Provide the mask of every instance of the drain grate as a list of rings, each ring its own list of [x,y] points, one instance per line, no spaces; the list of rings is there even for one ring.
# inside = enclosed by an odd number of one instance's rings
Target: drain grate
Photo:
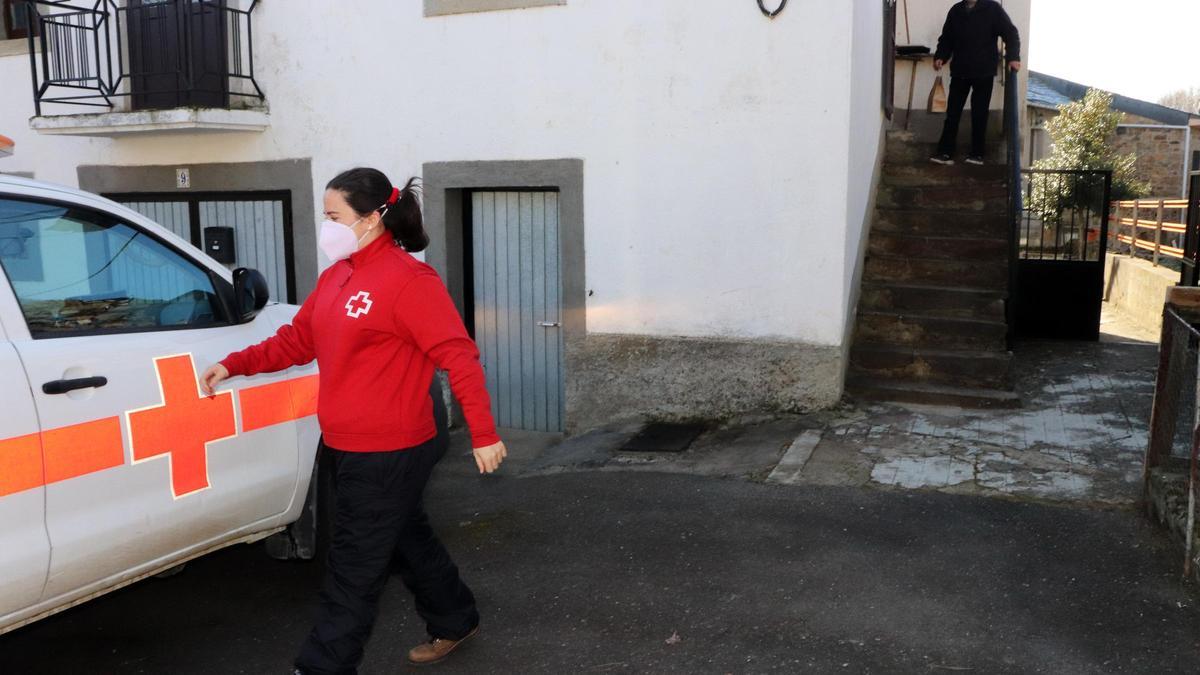
[[[652,423],[647,425],[620,449],[625,452],[680,453],[685,451],[706,428],[700,424]]]

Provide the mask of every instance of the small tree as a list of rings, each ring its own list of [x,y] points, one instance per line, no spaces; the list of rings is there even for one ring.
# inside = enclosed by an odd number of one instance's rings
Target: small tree
[[[1052,155],[1035,162],[1034,169],[1065,170],[1112,170],[1111,200],[1133,199],[1148,194],[1150,183],[1138,179],[1135,172],[1136,154],[1118,155],[1109,143],[1121,119],[1121,113],[1110,110],[1112,95],[1092,88],[1081,101],[1060,106],[1058,116],[1045,125],[1053,145]],[[1038,214],[1045,223],[1058,221],[1063,211],[1097,209],[1102,198],[1103,185],[1099,180],[1089,184],[1073,181],[1065,176],[1044,175],[1034,184],[1028,208]]]

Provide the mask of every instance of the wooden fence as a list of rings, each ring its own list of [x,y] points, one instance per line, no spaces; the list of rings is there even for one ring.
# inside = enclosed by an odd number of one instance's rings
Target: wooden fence
[[[1139,251],[1145,252],[1141,257],[1148,257],[1156,267],[1163,256],[1182,260],[1184,253],[1182,246],[1185,232],[1188,201],[1184,199],[1143,199],[1111,202],[1109,233],[1113,241],[1109,248],[1111,252],[1126,252],[1132,256],[1137,256]],[[1172,243],[1163,243],[1164,232]]]

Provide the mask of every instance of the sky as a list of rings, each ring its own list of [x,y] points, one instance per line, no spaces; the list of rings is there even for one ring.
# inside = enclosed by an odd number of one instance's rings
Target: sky
[[[1033,70],[1135,98],[1153,101],[1172,91],[1189,87],[1200,87],[1200,0],[1032,0],[1028,64]]]

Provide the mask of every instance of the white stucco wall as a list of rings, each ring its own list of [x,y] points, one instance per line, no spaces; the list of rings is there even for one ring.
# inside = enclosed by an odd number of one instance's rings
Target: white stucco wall
[[[77,164],[188,165],[311,157],[317,191],[336,171],[356,165],[376,165],[398,182],[431,161],[572,158],[585,159],[585,213],[589,331],[666,335],[784,338],[834,346],[842,342],[870,177],[878,150],[879,40],[874,8],[856,13],[849,2],[794,2],[774,21],[765,20],[753,2],[718,0],[571,0],[564,6],[424,19],[419,0],[357,0],[351,12],[344,3],[262,2],[255,13],[256,65],[271,111],[271,127],[265,133],[135,136],[113,140],[39,136],[27,128],[32,111],[27,56],[0,58],[0,132],[17,140],[17,155],[0,161],[0,171],[34,171],[37,178],[75,186]],[[852,33],[866,45],[852,50]]]
[[[883,61],[882,44],[883,16],[882,3],[855,3],[852,29],[850,126],[852,130],[848,149],[847,204],[846,255],[843,282],[843,301],[848,317],[853,316],[865,242],[869,229],[877,168],[882,156],[884,121],[881,87]]]
[[[929,46],[931,52],[936,51],[937,41],[943,27],[948,10],[960,0],[898,0],[898,10],[896,40],[898,45],[912,44]],[[1030,13],[1032,0],[998,0],[1019,30],[1022,46],[1022,65],[1028,65],[1028,50],[1030,42]],[[913,90],[913,110],[924,110],[937,73],[932,69],[932,58],[920,61],[916,71],[916,80]],[[903,110],[907,105],[912,65],[909,61],[896,63],[895,105]],[[1004,90],[999,80],[993,90],[991,109],[998,110],[1003,108]],[[940,71],[945,83],[949,87],[949,68]],[[908,32],[905,25],[904,11],[906,2],[908,13]],[[1024,75],[1021,79],[1024,88]]]

